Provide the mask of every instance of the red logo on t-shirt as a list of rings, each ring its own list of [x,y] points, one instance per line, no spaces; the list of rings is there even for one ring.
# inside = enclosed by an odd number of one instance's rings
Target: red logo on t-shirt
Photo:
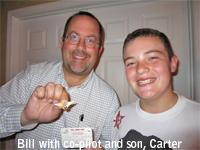
[[[116,117],[116,120],[113,120],[115,123],[114,127],[117,127],[119,130],[119,124],[120,126],[122,119],[126,116],[120,116],[120,111],[119,111]]]

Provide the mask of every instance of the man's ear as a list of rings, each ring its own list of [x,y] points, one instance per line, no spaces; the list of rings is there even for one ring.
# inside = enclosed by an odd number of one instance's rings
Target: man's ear
[[[61,40],[60,45],[62,51],[63,47],[63,46],[65,38],[62,37]]]
[[[175,54],[171,59],[171,71],[172,73],[176,72],[178,65],[178,58]]]
[[[102,44],[99,50],[99,56],[101,56],[103,51],[103,47]]]

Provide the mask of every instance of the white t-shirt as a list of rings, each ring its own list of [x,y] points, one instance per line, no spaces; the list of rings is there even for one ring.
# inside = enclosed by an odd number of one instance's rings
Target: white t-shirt
[[[115,143],[113,142],[113,147],[119,148],[123,145],[123,149],[129,149],[133,148],[144,149],[171,149],[175,150],[175,149],[179,150],[186,149],[184,150],[196,149],[200,149],[200,103],[193,101],[188,99],[183,96],[178,95],[179,98],[175,106],[168,110],[164,112],[156,114],[147,113],[141,109],[139,103],[139,99],[134,103],[123,106],[119,109],[115,116],[114,121],[112,128],[112,133],[111,137],[112,141],[116,141]]]

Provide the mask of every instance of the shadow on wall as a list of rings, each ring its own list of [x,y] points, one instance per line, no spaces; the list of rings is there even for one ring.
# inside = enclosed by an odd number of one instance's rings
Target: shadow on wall
[[[0,138],[0,149],[3,149],[4,147],[3,148],[4,144],[3,142]]]

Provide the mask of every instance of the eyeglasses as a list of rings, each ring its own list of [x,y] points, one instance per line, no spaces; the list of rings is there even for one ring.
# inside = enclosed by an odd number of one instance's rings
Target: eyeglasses
[[[75,45],[79,43],[81,39],[79,35],[72,33],[73,34],[68,34],[70,35],[66,36],[67,42],[73,45]],[[84,40],[86,47],[90,48],[94,48],[100,44],[98,42],[97,44],[95,37],[86,37]]]

